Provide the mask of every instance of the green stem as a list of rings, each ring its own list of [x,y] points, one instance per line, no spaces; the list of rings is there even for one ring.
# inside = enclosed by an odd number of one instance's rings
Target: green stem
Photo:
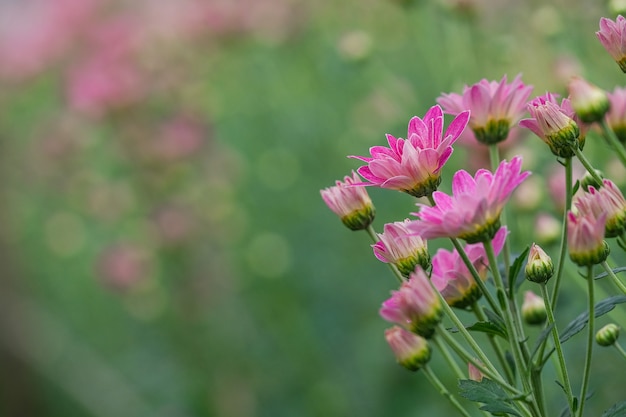
[[[540,285],[542,296],[546,305],[546,309],[548,322],[552,327],[551,331],[559,364],[559,369],[561,373],[562,383],[568,398],[568,403],[570,411],[570,415],[573,416],[574,414],[573,393],[564,357],[559,334],[555,321],[552,307],[547,289],[545,283],[541,283]],[[543,360],[541,355],[538,360]]]
[[[590,162],[583,153],[579,150],[577,146],[574,146],[573,148],[577,157],[582,164],[586,169],[587,171],[598,184],[602,184],[602,179],[597,173],[593,167]]]
[[[393,264],[391,263],[387,263],[388,267],[390,268],[392,272],[399,282],[399,283],[403,283],[406,279],[400,272],[397,267]],[[371,224],[365,229],[370,237],[374,243],[377,243],[379,239],[377,234],[375,230]]]
[[[626,352],[617,342],[613,344],[618,351],[626,360]]]
[[[431,340],[434,344],[440,351],[448,365],[452,369],[456,375],[458,379],[466,379],[466,376],[460,368],[454,359],[451,355],[448,349],[444,343],[442,343],[439,335],[435,333],[435,336]]]
[[[489,147],[491,168],[493,173],[495,173],[499,165],[501,160],[498,146],[497,144],[489,145]],[[508,271],[510,266],[510,250],[508,240],[507,238],[504,243],[503,251],[504,263],[505,270]],[[506,207],[502,212],[500,216],[500,221],[502,226],[507,226],[506,215]]]
[[[488,338],[492,346],[500,364],[505,371],[507,380],[509,383],[513,383],[515,378],[512,370],[497,340],[494,335],[488,333]],[[474,302],[471,307],[474,313],[479,321],[487,322],[488,320],[483,311],[480,305],[476,302]]]
[[[626,151],[623,146],[617,138],[614,133],[608,126],[607,121],[603,119],[600,123],[602,128],[603,134],[608,143],[611,145],[616,152],[618,157],[624,166],[626,166]]]
[[[567,256],[567,241],[568,237],[567,220],[567,214],[571,207],[572,201],[573,186],[572,185],[572,162],[571,158],[565,158],[565,179],[566,183],[565,202],[563,217],[561,239],[558,264],[555,276],[553,292],[551,303],[555,307],[558,299],[560,285],[564,267],[564,263]]]
[[[626,295],[626,287],[619,279],[612,270],[606,261],[603,261],[601,265],[607,273],[608,275],[623,293]]]
[[[422,369],[424,373],[429,381],[439,392],[443,396],[465,417],[472,417],[465,409],[447,389],[430,368],[428,365],[424,365]]]
[[[585,362],[583,373],[583,377],[579,400],[578,416],[582,417],[588,389],[594,338],[595,310],[594,291],[593,266],[588,266],[587,271],[589,314],[586,351]]]

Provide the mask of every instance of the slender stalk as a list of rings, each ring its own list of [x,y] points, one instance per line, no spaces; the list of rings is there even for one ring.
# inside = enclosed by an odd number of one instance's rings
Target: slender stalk
[[[559,370],[561,374],[562,383],[568,398],[568,403],[570,411],[570,415],[574,415],[573,393],[568,373],[557,327],[555,321],[552,307],[545,283],[541,283],[540,285],[542,296],[546,305],[546,309],[548,322],[552,327],[552,331],[551,331],[559,364]],[[542,356],[540,356],[538,360],[542,360]]]
[[[391,263],[387,263],[392,272],[399,282],[399,283],[403,283],[406,279],[400,272],[397,267],[393,264]],[[368,234],[373,241],[374,243],[378,242],[378,237],[372,225],[370,224],[367,228],[366,230]]]
[[[428,365],[424,365],[422,369],[425,375],[429,381],[439,392],[443,396],[465,417],[473,417],[468,412],[456,399],[447,389],[434,373]]]
[[[567,241],[568,237],[567,224],[567,212],[571,209],[573,188],[572,183],[572,162],[571,158],[565,158],[565,179],[566,183],[565,202],[563,217],[561,239],[558,263],[554,281],[553,293],[551,303],[555,308],[558,298],[561,279],[563,275],[564,263],[567,256]]]
[[[603,119],[600,123],[603,133],[605,139],[613,148],[616,152],[618,157],[624,166],[626,166],[626,151],[624,147],[616,137],[614,133],[608,126],[607,121]]]
[[[512,370],[497,340],[493,334],[487,334],[488,338],[498,359],[498,360],[505,372],[508,383],[513,383],[515,378]],[[478,320],[486,322],[488,321],[481,307],[478,303],[474,302],[471,307]]]
[[[492,172],[496,172],[501,160],[498,146],[497,144],[489,145],[490,159],[491,166]],[[503,253],[505,270],[508,271],[510,266],[510,247],[507,238],[504,243],[503,249]],[[506,207],[502,212],[500,216],[500,221],[502,226],[507,226],[506,215]]]
[[[577,157],[588,172],[598,184],[602,184],[602,180],[593,167],[590,162],[582,152],[575,146],[573,148]]]
[[[448,365],[454,372],[459,379],[464,379],[467,377],[460,368],[450,353],[446,345],[442,343],[439,335],[435,333],[435,336],[431,340],[434,344],[440,351]]]
[[[615,343],[614,344],[615,347],[621,355],[626,359],[626,352],[617,342]]]
[[[578,416],[582,417],[586,399],[590,373],[594,338],[595,312],[594,290],[593,267],[588,265],[587,272],[589,314],[586,351],[585,362],[583,373],[583,377],[579,400]]]
[[[601,265],[619,289],[626,295],[626,287],[619,279],[612,270],[606,261],[603,261]]]

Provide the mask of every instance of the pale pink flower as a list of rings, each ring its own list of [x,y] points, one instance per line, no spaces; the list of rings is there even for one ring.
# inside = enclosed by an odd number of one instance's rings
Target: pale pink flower
[[[480,370],[470,362],[468,364],[468,377],[469,379],[474,381],[481,382],[484,376]]]
[[[403,275],[407,276],[415,270],[416,264],[427,270],[430,266],[430,257],[428,251],[427,242],[419,236],[410,233],[407,226],[411,220],[407,219],[404,221],[385,224],[384,229],[384,233],[378,235],[380,240],[372,246],[375,256],[382,262],[394,264]]]
[[[451,251],[444,249],[439,249],[432,260],[433,266],[431,276],[431,281],[449,305],[455,307],[463,309],[470,306],[482,296],[481,290],[465,263],[456,249]],[[487,279],[488,259],[482,243],[466,244],[464,250],[483,282]],[[506,227],[502,227],[495,235],[492,244],[497,257],[504,245],[508,231]]]
[[[397,326],[395,326],[385,331],[385,337],[396,358],[397,362],[404,367],[412,371],[416,371],[430,360],[431,350],[427,340],[416,334]]]
[[[398,291],[392,291],[392,296],[381,305],[380,314],[385,320],[398,324],[415,333],[427,338],[430,338],[433,334],[437,325],[441,320],[443,311],[440,300],[435,290],[432,286],[427,275],[421,267],[417,266],[414,272],[410,274],[409,279],[403,283]]]
[[[376,185],[380,187],[403,191],[417,197],[429,195],[435,190],[441,181],[440,172],[453,150],[451,145],[456,141],[467,124],[470,113],[466,111],[457,115],[443,135],[444,116],[440,106],[433,106],[422,119],[414,116],[409,122],[407,139],[397,138],[389,134],[387,136],[389,147],[377,146],[370,148],[371,157],[351,156],[368,163],[357,170],[369,182],[365,185]]]
[[[337,214],[345,225],[352,230],[362,230],[367,228],[373,221],[375,214],[375,209],[365,187],[357,184],[361,184],[361,180],[353,170],[352,175],[344,177],[344,182],[336,181],[336,185],[320,191],[322,197],[327,206],[336,214]]]
[[[499,82],[483,79],[479,82],[471,86],[465,86],[462,95],[454,93],[444,94],[436,100],[444,109],[446,113],[455,115],[467,110],[471,112],[469,124],[474,136],[475,140],[488,145],[497,143],[507,139],[510,129],[518,124],[526,110],[526,102],[532,91],[532,86],[523,84],[520,74],[508,85],[506,74]]]
[[[610,104],[606,92],[602,89],[592,84],[580,77],[573,77],[568,84],[568,89],[570,96],[570,100],[572,107],[576,113],[584,123],[592,123],[601,121],[609,109]]]
[[[626,88],[620,87],[616,87],[612,92],[608,92],[607,94],[610,104],[609,110],[606,114],[605,119],[608,125],[613,131],[622,143],[626,143]]]
[[[626,72],[626,20],[622,15],[618,15],[615,21],[602,17],[599,23],[600,31],[596,32],[596,34],[601,43],[607,51],[621,68],[623,72]]]
[[[604,240],[605,233],[606,213],[601,214],[598,218],[591,211],[575,214],[570,211],[567,216],[568,242],[569,253],[571,260],[580,266],[590,266],[601,263],[607,258],[609,251],[608,245]]]
[[[590,212],[595,218],[599,218],[602,214],[606,215],[605,233],[606,237],[614,237],[621,236],[626,229],[626,200],[617,186],[610,180],[604,179],[601,187],[598,189],[592,186],[588,186],[588,193],[582,193],[578,195],[574,203],[580,213],[586,213]]]
[[[531,118],[520,120],[519,125],[532,131],[549,146],[553,154],[560,157],[569,158],[575,155],[574,146],[578,146],[581,150],[584,143],[584,133],[583,126],[576,121],[577,117],[571,105],[569,99],[563,99],[560,105],[555,94],[548,93],[533,100],[527,105]]]
[[[503,159],[495,173],[481,168],[473,178],[468,172],[461,170],[454,174],[452,185],[452,196],[438,191],[432,194],[436,205],[432,207],[424,204],[417,204],[420,209],[419,213],[412,213],[420,218],[409,225],[410,230],[426,239],[441,237],[455,237],[464,239],[469,243],[482,242],[493,238],[500,226],[499,219],[502,210],[515,188],[529,176],[530,172],[521,172],[522,157],[516,156],[509,162]]]

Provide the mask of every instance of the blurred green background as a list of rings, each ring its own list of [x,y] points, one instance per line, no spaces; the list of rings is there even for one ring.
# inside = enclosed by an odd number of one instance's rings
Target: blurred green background
[[[370,146],[384,143],[385,132],[404,137],[409,117],[424,114],[442,92],[460,92],[463,85],[522,73],[524,81],[535,86],[533,97],[548,91],[564,92],[568,76],[578,73],[609,91],[624,77],[594,36],[601,16],[613,17],[606,5],[596,1],[382,0],[341,1],[251,0],[118,1],[112,0],[0,1],[0,170],[1,174],[0,407],[1,416],[204,416],[227,417],[333,416],[448,416],[454,413],[425,380],[398,367],[382,335],[388,325],[377,315],[378,307],[396,285],[385,266],[372,257],[367,235],[346,230],[323,203],[318,192],[360,165],[345,155],[365,155]],[[531,225],[539,210],[556,212],[547,195],[548,172],[558,166],[538,139],[529,137],[519,148],[536,174],[535,205],[521,210],[510,227],[517,233],[513,246],[518,252],[533,239]],[[375,227],[407,217],[414,207],[411,197],[384,190],[369,190],[378,211]],[[445,170],[443,189],[457,168],[476,169],[477,153],[458,148]],[[619,399],[624,389],[607,384],[589,403],[599,411]],[[581,301],[565,303],[564,324],[585,308]],[[592,143],[587,147],[597,163],[604,163],[606,148]],[[578,287],[566,288],[565,301],[577,300]],[[455,384],[435,355],[445,381]]]

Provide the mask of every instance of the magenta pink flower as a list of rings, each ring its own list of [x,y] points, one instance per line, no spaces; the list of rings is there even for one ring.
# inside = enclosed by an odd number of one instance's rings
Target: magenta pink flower
[[[382,262],[394,264],[403,275],[407,276],[415,270],[416,264],[427,270],[430,266],[430,256],[428,252],[427,242],[419,236],[410,233],[407,227],[411,220],[407,219],[404,221],[385,224],[383,234],[377,234],[380,240],[372,246],[375,256]]]
[[[623,16],[619,15],[615,21],[602,17],[599,24],[600,30],[596,34],[601,43],[607,51],[621,68],[623,72],[626,72],[626,20]]]
[[[386,320],[398,324],[415,333],[427,338],[432,336],[437,325],[441,320],[443,312],[440,300],[435,290],[432,286],[427,275],[421,267],[417,266],[414,272],[410,274],[409,280],[404,282],[398,291],[392,291],[392,297],[384,302],[380,310],[380,315]]]
[[[584,143],[585,136],[582,123],[577,123],[578,119],[571,105],[569,99],[563,99],[560,105],[557,100],[558,95],[548,93],[532,100],[527,106],[531,116],[531,118],[521,120],[519,125],[529,129],[545,142],[550,148],[553,154],[560,157],[569,158],[575,155],[574,146],[578,146],[581,150]]]
[[[626,230],[626,200],[617,186],[610,180],[604,179],[601,188],[597,189],[592,186],[588,186],[588,193],[583,193],[578,195],[574,203],[580,213],[591,213],[596,219],[605,214],[606,216],[605,233],[606,237],[614,237],[621,236]]]
[[[474,135],[475,140],[488,145],[500,142],[507,138],[511,127],[516,126],[526,110],[526,102],[532,90],[532,86],[523,84],[520,74],[508,85],[506,75],[498,82],[484,79],[471,86],[465,86],[462,95],[454,93],[444,94],[436,100],[448,114],[458,114],[469,109],[471,113],[469,125]]]
[[[609,252],[608,244],[604,241],[605,231],[605,225],[607,216],[605,213],[596,218],[592,212],[584,212],[576,214],[570,211],[567,218],[568,238],[568,243],[569,253],[571,260],[580,266],[590,266],[598,264],[606,260]]]
[[[580,119],[585,123],[594,123],[602,120],[609,109],[609,102],[606,91],[580,77],[573,77],[568,84],[568,90],[570,94],[570,100],[572,107]]]
[[[610,107],[605,117],[607,123],[622,143],[626,143],[626,88],[617,87],[611,92],[606,92],[610,103]]]
[[[409,226],[410,230],[426,239],[441,237],[455,237],[464,239],[469,243],[482,242],[493,238],[500,226],[499,217],[502,210],[515,188],[529,176],[530,172],[521,172],[522,159],[518,156],[513,158],[510,162],[502,161],[494,174],[484,169],[478,170],[474,177],[462,169],[454,175],[452,185],[452,196],[438,191],[432,194],[436,205],[432,207],[424,204],[417,204],[421,211],[412,214],[418,216],[419,220],[412,222]]]
[[[481,290],[457,250],[450,251],[443,249],[439,249],[432,260],[433,267],[431,275],[431,281],[449,305],[462,309],[470,306],[482,296]],[[487,279],[488,261],[483,243],[467,244],[464,249],[469,259],[483,281]],[[502,227],[495,235],[492,244],[497,257],[504,245],[508,231],[506,227]]]
[[[429,195],[435,190],[441,181],[440,172],[453,150],[451,145],[456,141],[467,124],[469,117],[469,112],[463,112],[456,117],[443,135],[444,116],[440,106],[433,106],[422,119],[414,116],[409,122],[407,139],[397,138],[389,134],[387,136],[389,147],[377,146],[370,148],[371,157],[351,156],[368,163],[357,170],[367,181],[366,185],[376,185],[380,187],[402,191],[417,197]]]
[[[333,212],[339,216],[344,225],[352,230],[361,230],[365,229],[374,221],[375,209],[365,187],[357,184],[361,184],[361,180],[353,170],[352,176],[344,176],[344,182],[336,181],[336,185],[322,190],[320,192],[323,199],[326,204]]]
[[[385,337],[396,358],[397,362],[404,367],[412,371],[416,371],[429,361],[431,356],[431,350],[427,341],[422,337],[397,326],[395,326],[385,331]]]

